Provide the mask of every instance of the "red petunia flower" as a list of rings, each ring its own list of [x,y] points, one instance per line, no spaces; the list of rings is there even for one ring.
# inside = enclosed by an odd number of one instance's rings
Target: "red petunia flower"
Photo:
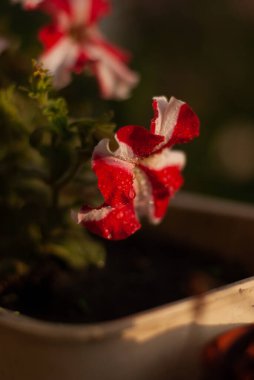
[[[123,99],[128,97],[130,90],[137,84],[138,80],[137,74],[131,71],[125,64],[129,58],[127,54],[116,47],[107,42],[99,30],[96,24],[100,18],[109,11],[109,5],[107,0],[44,0],[40,8],[49,13],[53,18],[53,23],[41,29],[39,36],[43,44],[45,49],[41,59],[45,66],[53,74],[56,87],[60,88],[65,86],[71,81],[71,72],[80,73],[84,68],[88,68],[98,78],[101,93],[104,98],[110,98]]]
[[[157,223],[161,221],[166,212],[170,199],[183,183],[181,171],[185,163],[185,156],[183,152],[170,150],[174,144],[186,142],[199,135],[199,121],[197,117],[187,104],[172,97],[168,103],[166,97],[157,97],[152,101],[155,115],[151,122],[150,131],[138,126],[126,126],[119,129],[115,135],[118,147],[115,151],[110,150],[109,139],[104,139],[95,147],[92,159],[92,167],[98,178],[98,187],[104,198],[104,204],[96,209],[85,206],[75,215],[75,219],[89,230],[105,238],[116,240],[123,239],[131,235],[141,227],[139,218],[145,216],[153,223]]]

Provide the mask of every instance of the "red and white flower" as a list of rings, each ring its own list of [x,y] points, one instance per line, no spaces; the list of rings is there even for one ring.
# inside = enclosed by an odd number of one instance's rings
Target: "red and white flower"
[[[101,93],[104,98],[113,98],[122,99],[128,97],[130,90],[135,86],[138,81],[138,76],[125,65],[129,58],[127,54],[116,47],[108,43],[102,35],[96,24],[103,15],[109,11],[109,5],[107,0],[45,0],[42,4],[41,8],[53,16],[53,24],[42,28],[39,35],[45,49],[41,59],[45,66],[54,75],[55,85],[58,89],[65,86],[71,81],[71,72],[80,73],[84,68],[88,68],[97,78],[99,82]]]
[[[149,131],[142,127],[130,125],[120,128],[115,135],[118,147],[115,151],[111,151],[109,139],[104,139],[95,147],[92,159],[92,167],[98,178],[98,187],[104,198],[104,204],[96,209],[85,206],[75,215],[75,219],[89,230],[105,238],[117,240],[128,237],[141,227],[139,218],[145,216],[153,223],[157,223],[161,221],[167,209],[170,199],[183,183],[181,171],[185,163],[185,156],[183,152],[170,150],[174,144],[186,142],[199,135],[199,121],[197,117],[187,104],[172,97],[169,101],[164,97],[155,97],[153,101],[154,114]]]
[[[24,8],[29,10],[34,9],[41,3],[42,3],[43,0],[12,0],[13,3],[22,3],[22,4]]]

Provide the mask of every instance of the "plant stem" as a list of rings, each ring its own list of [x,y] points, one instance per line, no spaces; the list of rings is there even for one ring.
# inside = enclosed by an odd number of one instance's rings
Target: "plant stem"
[[[74,165],[59,179],[54,183],[53,188],[57,191],[59,192],[63,187],[69,183],[71,179],[75,176],[80,167],[80,166],[82,163],[80,157],[78,157]]]

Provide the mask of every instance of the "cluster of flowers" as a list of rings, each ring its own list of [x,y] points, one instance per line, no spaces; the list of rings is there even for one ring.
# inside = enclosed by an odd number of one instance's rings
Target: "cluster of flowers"
[[[142,127],[130,125],[120,128],[115,135],[115,141],[118,145],[117,150],[112,150],[109,139],[104,139],[95,147],[92,159],[92,167],[98,178],[98,187],[104,199],[104,203],[100,207],[94,208],[84,205],[79,212],[73,213],[75,220],[91,231],[107,239],[123,239],[131,235],[140,228],[140,217],[146,216],[152,223],[159,223],[166,212],[170,199],[183,183],[181,171],[185,163],[185,156],[183,152],[170,150],[176,144],[186,142],[199,135],[199,121],[197,117],[187,104],[172,97],[169,101],[164,97],[155,97],[153,101],[154,117],[151,122],[150,131]],[[97,24],[99,19],[108,12],[110,8],[107,0],[19,0],[27,10],[37,8],[48,13],[52,16],[52,24],[41,29],[39,35],[45,50],[40,59],[53,75],[56,87],[62,87],[70,81],[72,71],[79,72],[88,66],[98,79],[103,98],[124,98],[128,96],[131,89],[138,81],[138,76],[127,68],[125,64],[128,58],[126,54],[106,41],[99,30]]]
[[[107,0],[12,0],[15,2],[22,2],[23,6],[26,10],[38,9],[50,15],[52,19],[51,24],[42,28],[39,32],[39,38],[44,47],[44,51],[41,56],[40,59],[44,66],[50,71],[54,78],[54,84],[56,88],[61,88],[67,85],[71,79],[71,72],[81,73],[86,67],[97,77],[102,97],[106,99],[112,98],[117,99],[124,99],[128,97],[131,89],[138,83],[138,75],[129,69],[126,65],[129,59],[129,54],[108,42],[104,37],[98,27],[98,20],[110,11],[110,6]]]

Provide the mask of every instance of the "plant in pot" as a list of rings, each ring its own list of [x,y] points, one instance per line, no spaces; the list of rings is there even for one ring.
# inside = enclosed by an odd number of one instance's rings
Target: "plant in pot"
[[[110,7],[105,0],[77,1],[20,1],[25,8],[43,12],[39,22],[50,15],[53,24],[41,29],[39,36],[45,48],[39,63],[34,62],[29,84],[22,82],[22,88],[15,87],[9,77],[29,71],[26,58],[22,51],[6,50],[0,58],[2,62],[0,105],[1,124],[0,207],[4,220],[1,226],[0,302],[2,307],[0,329],[1,338],[0,353],[1,360],[0,373],[2,379],[85,379],[164,379],[170,374],[167,362],[174,363],[174,353],[167,342],[176,336],[187,337],[193,316],[193,305],[186,303],[169,311],[159,311],[159,324],[149,315],[105,323],[96,323],[121,317],[186,296],[207,286],[207,280],[198,275],[200,264],[195,264],[201,257],[186,259],[191,250],[183,251],[182,247],[160,240],[158,231],[133,234],[141,228],[140,220],[146,217],[155,224],[161,221],[166,213],[169,201],[182,184],[181,170],[185,163],[184,153],[171,149],[175,144],[187,142],[199,134],[199,120],[187,104],[173,98],[155,97],[153,101],[154,114],[149,129],[131,125],[119,128],[116,134],[111,112],[101,115],[91,110],[102,108],[93,92],[88,91],[84,109],[85,116],[71,117],[66,100],[71,95],[63,92],[60,97],[53,89],[66,86],[71,78],[71,70],[79,74],[84,68],[97,77],[102,98],[125,99],[139,78],[125,66],[126,55],[104,39],[97,28],[97,21]],[[175,341],[175,353],[184,348],[182,339]],[[182,279],[192,276],[194,267],[195,281],[183,284]],[[8,38],[4,37],[2,47],[8,49]],[[187,317],[181,321],[181,307]],[[37,320],[58,322],[54,324]],[[11,6],[4,2],[6,10]],[[204,261],[205,266],[214,264]],[[23,12],[16,6],[16,12]],[[168,327],[174,328],[169,334]],[[36,319],[26,318],[24,314]]]

